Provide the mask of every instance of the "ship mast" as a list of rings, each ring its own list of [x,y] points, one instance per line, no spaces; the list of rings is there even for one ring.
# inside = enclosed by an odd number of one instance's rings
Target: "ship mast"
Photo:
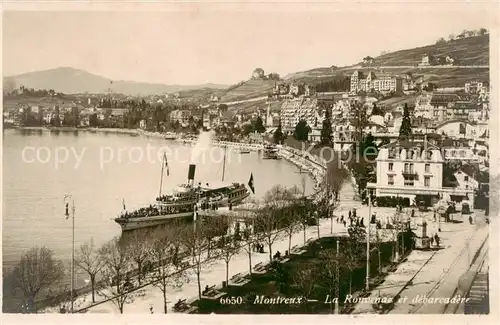
[[[223,163],[222,178],[222,182],[224,181],[225,171],[226,158],[226,154],[227,146],[224,146],[224,152]]]
[[[161,197],[162,191],[162,185],[164,173],[165,160],[165,156],[164,154],[162,161],[161,176],[160,180],[159,197]]]

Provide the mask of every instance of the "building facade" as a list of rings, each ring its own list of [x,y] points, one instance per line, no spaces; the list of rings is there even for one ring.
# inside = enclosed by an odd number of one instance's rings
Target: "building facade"
[[[170,121],[173,123],[179,122],[181,125],[187,125],[189,122],[189,120],[192,115],[190,111],[186,110],[175,110],[170,113]]]
[[[397,92],[401,92],[403,89],[403,78],[391,75],[384,74],[380,74],[376,75],[373,71],[368,72],[365,76],[361,71],[355,71],[351,76],[350,84],[350,88],[351,92],[355,93],[359,91],[364,91],[368,92],[374,90],[382,93]]]
[[[427,142],[408,142],[396,141],[381,148],[376,160],[377,166],[377,180],[375,193],[377,197],[386,196],[392,196],[407,197],[411,200],[415,199],[415,195],[425,195],[434,197],[436,199],[442,189],[443,171],[443,163],[444,161],[439,148]]]
[[[319,113],[317,99],[301,97],[296,99],[286,100],[282,103],[280,117],[280,119],[283,131],[290,134],[293,133],[298,122],[302,120],[306,121],[307,125],[312,128],[315,128],[322,125],[323,117]]]

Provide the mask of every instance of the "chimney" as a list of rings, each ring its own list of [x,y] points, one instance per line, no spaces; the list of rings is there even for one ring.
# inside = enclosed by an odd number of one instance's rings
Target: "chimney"
[[[194,183],[195,172],[196,166],[194,164],[190,164],[189,166],[188,175],[188,185],[191,185],[191,187]]]

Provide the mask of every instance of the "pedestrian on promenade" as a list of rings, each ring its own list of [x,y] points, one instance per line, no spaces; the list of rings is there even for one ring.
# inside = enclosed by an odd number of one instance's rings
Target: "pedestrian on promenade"
[[[351,218],[352,214],[351,209],[350,209],[348,214],[349,220]]]
[[[346,220],[344,220],[343,223],[344,227],[346,227]]]
[[[434,239],[436,243],[436,247],[439,247],[440,241],[440,239],[437,233],[436,233],[434,237]]]
[[[433,217],[435,223],[437,220],[436,216],[436,212],[434,212]]]
[[[433,246],[434,244],[434,238],[435,237],[431,236],[430,241],[430,245]]]
[[[472,226],[473,220],[472,215],[469,215],[469,222]]]
[[[151,314],[154,314],[153,306],[151,304],[149,309]]]

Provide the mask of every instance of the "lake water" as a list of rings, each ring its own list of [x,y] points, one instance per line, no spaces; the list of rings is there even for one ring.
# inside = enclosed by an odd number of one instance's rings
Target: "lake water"
[[[75,237],[76,247],[92,238],[99,246],[122,232],[119,226],[112,219],[122,211],[124,202],[128,210],[151,203],[159,194],[162,152],[167,151],[169,175],[163,178],[163,192],[167,191],[175,185],[187,182],[188,163],[197,162],[195,181],[210,182],[221,181],[224,152],[218,148],[200,153],[202,148],[182,145],[173,141],[141,136],[132,136],[124,134],[79,132],[54,132],[7,130],[3,134],[3,213],[2,217],[3,239],[3,267],[9,267],[17,263],[22,252],[36,245],[45,245],[53,250],[58,258],[68,262],[71,255],[71,219],[65,220],[64,195],[71,194],[75,202],[76,210]],[[301,186],[305,177],[306,193],[310,193],[314,185],[310,178],[298,173],[298,168],[284,160],[262,160],[257,153],[242,155],[232,150],[227,150],[226,157],[225,180],[247,183],[252,172],[254,177],[256,196],[260,197],[276,183],[289,187],[296,185]],[[60,162],[64,159],[68,153],[65,163],[56,164],[56,153]]]

